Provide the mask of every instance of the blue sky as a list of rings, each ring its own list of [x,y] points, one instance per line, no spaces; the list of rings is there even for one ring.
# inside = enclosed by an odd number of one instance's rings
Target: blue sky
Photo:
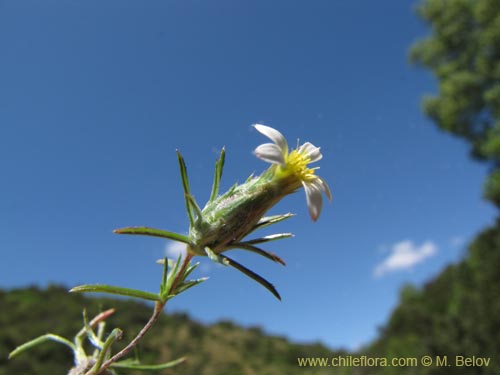
[[[193,318],[209,323],[228,318],[246,326],[259,325],[267,331],[302,342],[321,341],[333,347],[357,348],[373,339],[397,302],[400,288],[407,283],[421,285],[464,255],[466,243],[493,220],[495,209],[481,199],[481,186],[487,171],[484,166],[469,159],[467,144],[440,131],[422,115],[418,104],[422,95],[436,90],[431,75],[407,63],[408,46],[429,31],[413,14],[414,1],[232,1],[6,1],[0,2],[0,174],[0,252],[0,287],[7,288],[36,284],[61,283],[68,286],[97,282],[155,291],[162,273],[155,261],[176,247],[158,238],[115,236],[112,229],[132,225],[145,225],[186,233],[187,224],[175,152],[179,148],[186,159],[192,191],[202,205],[210,193],[214,161],[224,145],[227,153],[222,189],[243,181],[252,172],[259,173],[268,166],[251,153],[265,138],[250,126],[258,121],[279,129],[293,146],[297,137],[321,147],[324,156],[318,172],[330,185],[335,200],[326,204],[317,224],[309,219],[302,190],[279,203],[271,213],[296,212],[297,216],[261,233],[293,232],[296,237],[268,244],[266,248],[284,257],[286,268],[254,255],[234,252],[233,256],[274,283],[284,299],[280,302],[259,285],[235,271],[203,260],[198,274],[211,276],[209,281],[173,300],[168,309],[188,312]]]

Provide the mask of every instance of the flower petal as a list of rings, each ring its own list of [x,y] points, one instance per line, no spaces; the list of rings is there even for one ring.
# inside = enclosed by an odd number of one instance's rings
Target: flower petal
[[[327,197],[331,202],[332,200],[332,196],[331,191],[328,185],[324,179],[318,176],[317,176],[314,182],[316,184],[324,191]]]
[[[288,154],[288,145],[286,140],[284,136],[277,130],[271,127],[265,125],[259,124],[254,124],[255,129],[273,141],[280,149],[284,156]]]
[[[320,151],[320,148],[315,146],[311,143],[307,142],[305,143],[299,147],[298,152],[303,155],[307,156],[307,157],[310,161],[309,160],[310,163],[321,160],[322,159],[322,155]]]
[[[254,154],[259,158],[267,162],[274,164],[278,164],[283,165],[285,164],[285,160],[281,150],[278,145],[271,143],[267,143],[259,146],[254,150]]]
[[[307,204],[310,216],[313,221],[317,221],[321,212],[322,204],[322,195],[321,191],[319,187],[313,183],[306,182],[302,181],[305,191]]]

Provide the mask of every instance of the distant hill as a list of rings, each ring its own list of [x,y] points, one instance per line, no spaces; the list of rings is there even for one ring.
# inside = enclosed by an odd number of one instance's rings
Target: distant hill
[[[332,374],[327,368],[299,368],[296,357],[328,357],[339,354],[318,343],[313,345],[295,344],[282,337],[270,336],[266,334],[259,328],[243,328],[229,321],[207,326],[194,321],[184,314],[164,314],[158,323],[156,328],[149,332],[140,346],[140,358],[145,363],[156,363],[168,361],[183,356],[189,357],[187,363],[182,364],[173,369],[155,373],[164,374],[197,375],[272,375],[295,374]],[[124,329],[125,335],[123,342],[127,342],[147,321],[151,313],[151,308],[143,304],[131,301],[102,298],[91,298],[78,294],[69,294],[66,288],[59,286],[51,286],[44,290],[34,287],[0,292],[0,375],[51,375],[66,374],[72,363],[71,352],[63,346],[52,342],[43,344],[9,361],[5,358],[9,352],[18,345],[28,340],[49,332],[70,338],[81,328],[82,316],[82,309],[86,308],[89,316],[111,307],[116,308],[116,313],[108,321],[108,328],[120,327]],[[123,371],[119,374],[144,374],[148,372]]]

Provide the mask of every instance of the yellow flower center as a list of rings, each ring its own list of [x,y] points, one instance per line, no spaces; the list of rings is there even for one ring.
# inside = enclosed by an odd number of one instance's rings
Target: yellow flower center
[[[292,150],[285,159],[285,165],[280,168],[282,172],[285,176],[293,175],[297,178],[302,181],[310,181],[315,179],[314,173],[314,169],[306,167],[311,160],[305,155],[300,153],[296,150]]]

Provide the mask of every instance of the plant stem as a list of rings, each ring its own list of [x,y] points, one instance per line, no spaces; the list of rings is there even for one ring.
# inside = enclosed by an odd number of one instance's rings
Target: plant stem
[[[91,370],[84,375],[97,375],[101,374],[110,366],[129,353],[139,342],[145,335],[153,326],[156,322],[160,316],[165,306],[167,301],[157,301],[154,308],[153,313],[149,320],[132,341],[123,349],[102,364],[97,373],[95,373]],[[189,263],[193,256],[188,253],[185,258],[179,271],[175,277],[172,287],[173,292],[179,283]]]

